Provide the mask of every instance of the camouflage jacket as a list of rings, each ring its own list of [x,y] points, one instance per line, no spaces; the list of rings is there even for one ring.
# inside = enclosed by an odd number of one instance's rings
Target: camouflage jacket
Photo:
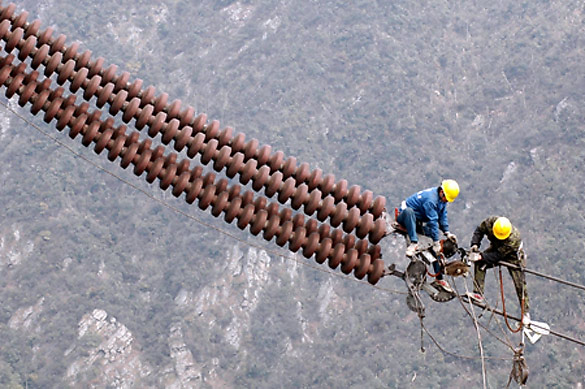
[[[484,220],[475,230],[471,242],[471,246],[475,245],[479,248],[484,235],[490,242],[490,246],[486,251],[498,254],[498,260],[511,261],[518,260],[519,251],[522,249],[522,240],[519,232],[513,225],[510,236],[504,240],[500,240],[496,238],[493,232],[493,226],[498,217],[495,215]]]

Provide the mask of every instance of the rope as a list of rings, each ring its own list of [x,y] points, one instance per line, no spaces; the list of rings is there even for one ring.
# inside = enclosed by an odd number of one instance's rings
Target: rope
[[[485,363],[485,359],[480,330],[479,327],[479,323],[476,315],[474,309],[473,305],[471,301],[469,301],[470,311],[471,309],[471,315],[476,332],[477,336],[478,345],[480,353],[482,370],[482,376],[483,388],[485,389],[487,386],[486,370]],[[470,293],[468,288],[467,283],[464,283],[466,293]]]

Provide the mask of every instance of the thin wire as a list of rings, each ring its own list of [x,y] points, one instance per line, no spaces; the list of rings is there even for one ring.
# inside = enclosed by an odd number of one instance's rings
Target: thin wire
[[[474,326],[476,330],[477,337],[479,350],[480,351],[482,371],[482,376],[483,388],[485,389],[487,386],[486,368],[485,363],[485,359],[481,336],[480,328],[479,324],[473,305],[471,301],[469,301],[470,308],[472,316]],[[467,294],[469,294],[469,290],[466,282],[464,282],[465,289]]]
[[[443,354],[451,356],[459,359],[476,360],[480,358],[476,356],[470,356],[458,354],[448,351],[441,345],[426,327],[423,322],[422,326],[425,332],[437,347]],[[485,356],[484,358],[487,360],[496,360],[511,361],[514,359],[510,358],[500,357],[495,357]]]
[[[231,233],[202,220],[160,199],[133,183],[106,169],[89,159],[58,139],[42,129],[37,125],[30,121],[4,102],[0,101],[0,105],[5,107],[9,111],[39,132],[87,163],[127,185],[154,201],[179,214],[192,220],[201,225],[216,231],[245,245],[262,250],[273,255],[294,261],[302,265],[321,272],[337,277],[354,281],[391,294],[407,294],[407,293],[370,284],[366,281],[359,280],[355,278],[337,273],[332,272],[317,266],[298,259],[292,256],[284,254],[261,245],[249,242]]]
[[[491,331],[488,327],[484,325],[480,322],[478,322],[481,327],[492,336],[505,345],[513,351],[514,347],[509,340],[505,341]],[[458,290],[454,284],[455,288],[456,294],[460,304],[464,310],[467,314],[467,315],[471,317],[471,312],[467,308]],[[493,316],[495,313],[491,307],[490,309],[490,305],[486,302],[485,309],[492,313]],[[501,326],[497,317],[496,320],[501,330],[505,335],[506,333]],[[482,294],[485,302],[485,295]],[[466,290],[468,290],[467,284],[466,286]],[[491,322],[491,317],[490,320]]]

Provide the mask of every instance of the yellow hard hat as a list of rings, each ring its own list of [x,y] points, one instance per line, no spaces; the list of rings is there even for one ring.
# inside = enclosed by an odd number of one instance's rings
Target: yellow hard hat
[[[458,184],[455,180],[449,179],[442,181],[441,186],[448,202],[453,202],[458,195],[460,190]]]
[[[508,218],[504,217],[498,217],[494,224],[492,228],[494,235],[500,240],[504,240],[508,238],[511,233],[512,225]]]

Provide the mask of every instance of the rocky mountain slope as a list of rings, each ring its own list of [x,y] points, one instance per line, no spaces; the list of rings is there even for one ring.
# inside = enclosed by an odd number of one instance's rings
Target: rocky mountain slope
[[[462,195],[449,207],[452,229],[467,246],[475,225],[489,214],[505,214],[522,230],[531,268],[584,284],[583,156],[585,7],[580,1],[487,2],[373,1],[204,1],[193,4],[174,0],[121,2],[107,1],[21,0],[16,7],[76,42],[148,84],[265,144],[386,197],[391,207],[413,192],[436,184],[443,178],[458,179]],[[425,335],[426,354],[420,353],[420,324],[403,299],[404,285],[396,279],[382,279],[378,289],[279,248],[181,201],[97,156],[5,97],[2,102],[94,163],[110,170],[148,195],[102,171],[46,137],[4,107],[0,107],[0,196],[3,206],[0,235],[0,386],[13,388],[82,387],[222,388],[227,387],[370,387],[481,387],[482,375],[475,330],[457,301],[439,305],[428,300],[425,326],[442,348]],[[532,384],[545,387],[579,387],[585,381],[585,348],[556,338],[545,338],[525,350]],[[557,330],[585,340],[584,305],[581,292],[534,277],[528,277],[534,318],[549,322]],[[512,367],[510,350],[493,336],[483,333],[487,372],[489,387],[504,387]],[[388,237],[382,241],[385,262],[405,265],[400,238]],[[508,310],[517,311],[509,277],[504,273]],[[495,301],[498,284],[490,273],[486,288]]]

